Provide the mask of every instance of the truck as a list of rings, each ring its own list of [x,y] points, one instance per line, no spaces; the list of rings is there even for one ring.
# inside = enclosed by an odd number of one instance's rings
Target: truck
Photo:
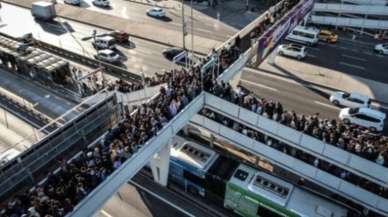
[[[54,4],[50,2],[38,1],[39,2],[34,2],[32,5],[31,12],[33,17],[35,17],[35,19],[46,21],[52,21],[56,16],[55,6]]]

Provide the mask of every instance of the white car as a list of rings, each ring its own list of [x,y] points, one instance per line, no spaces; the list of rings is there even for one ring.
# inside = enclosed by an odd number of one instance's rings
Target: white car
[[[330,102],[337,106],[343,106],[352,108],[359,107],[370,107],[371,101],[371,99],[367,96],[361,94],[355,93],[349,93],[338,91],[340,92],[335,92],[329,97]]]
[[[383,43],[385,44],[377,44],[374,49],[374,50],[380,54],[384,54],[388,55],[388,43]]]
[[[339,114],[339,118],[346,124],[353,124],[368,128],[372,131],[382,131],[384,127],[384,121],[386,117],[385,113],[368,108],[345,108],[341,110]]]
[[[165,17],[166,13],[165,12],[162,8],[156,7],[154,7],[147,10],[147,15],[152,17],[156,17],[160,18]]]
[[[100,7],[110,7],[110,1],[108,0],[93,0],[93,5]]]
[[[96,59],[106,62],[111,63],[119,63],[121,59],[120,55],[117,53],[113,51],[108,49],[106,49],[98,51],[96,55],[95,56]]]
[[[305,46],[303,46],[295,44],[282,44],[281,46],[280,44],[277,50],[277,53],[280,55],[288,56],[296,58],[300,60],[306,57],[307,53],[305,50]]]

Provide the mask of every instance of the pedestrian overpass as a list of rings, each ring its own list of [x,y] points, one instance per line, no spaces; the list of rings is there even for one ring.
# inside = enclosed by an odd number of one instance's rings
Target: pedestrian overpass
[[[122,185],[126,183],[145,165],[150,162],[154,177],[160,184],[165,185],[167,181],[169,152],[169,142],[173,136],[187,124],[205,105],[206,97],[206,93],[204,91],[194,99],[178,114],[163,127],[155,136],[145,143],[145,145],[128,159],[104,181],[86,196],[67,216],[76,217],[80,217],[93,216],[102,206],[118,189]],[[286,12],[280,10],[284,10],[284,0],[278,3],[256,19],[250,24],[223,44],[218,50],[230,45],[238,42],[241,53],[240,57],[223,72],[217,79],[219,81],[228,81],[240,72],[248,61],[253,60],[252,62],[259,63],[267,57],[280,41],[284,37],[298,24],[311,9],[313,5],[313,0],[301,0]],[[272,16],[277,16],[274,23],[267,27],[263,33],[255,38],[251,38],[251,33],[255,31],[261,26],[269,14]],[[13,185],[9,178],[13,175],[8,172],[7,190],[12,190]],[[89,126],[88,133],[93,132]],[[98,141],[104,137],[100,137],[94,143]],[[18,162],[14,163],[20,168]],[[74,124],[74,130],[78,126]],[[62,138],[66,140],[64,136]]]

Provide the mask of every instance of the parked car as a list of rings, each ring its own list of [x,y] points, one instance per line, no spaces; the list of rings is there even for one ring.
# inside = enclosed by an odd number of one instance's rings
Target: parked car
[[[337,106],[343,106],[352,108],[359,107],[370,107],[371,101],[371,99],[367,96],[357,93],[349,93],[338,91],[340,92],[335,92],[329,97],[330,102]]]
[[[160,18],[165,17],[165,12],[162,8],[156,7],[152,7],[154,8],[151,8],[147,10],[147,14],[148,16]]]
[[[95,40],[92,41],[94,48],[99,49],[115,49],[115,39],[111,36],[105,36],[103,37],[96,37]]]
[[[368,108],[345,108],[341,110],[339,114],[339,118],[346,124],[353,124],[368,128],[372,131],[382,131],[384,127],[384,121],[386,117],[385,113],[375,110]]]
[[[64,0],[64,3],[72,5],[79,6],[81,5],[81,0]]]
[[[338,35],[328,30],[321,30],[318,36],[319,38],[319,40],[330,43],[336,43],[338,40]]]
[[[0,154],[0,166],[6,165],[5,164],[13,159],[18,156],[21,152],[13,148],[12,148],[10,149],[9,149]]]
[[[95,56],[96,59],[106,62],[111,63],[119,63],[121,59],[120,55],[112,50],[106,49],[98,51],[96,55]]]
[[[93,0],[93,5],[100,7],[110,7],[110,1],[108,0]]]
[[[382,54],[388,55],[388,43],[383,43],[385,44],[377,44],[374,49],[377,53]]]
[[[290,43],[292,44],[285,44],[279,45],[278,50],[277,48],[277,53],[280,55],[288,56],[296,58],[300,60],[306,57],[307,53],[305,50],[306,49],[305,46],[303,46]]]

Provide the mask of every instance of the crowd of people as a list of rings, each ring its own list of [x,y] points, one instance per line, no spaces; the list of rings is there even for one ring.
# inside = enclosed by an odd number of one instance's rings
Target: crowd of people
[[[366,179],[348,171],[341,168],[322,159],[316,157],[310,154],[285,143],[277,139],[257,131],[240,123],[220,114],[213,111],[205,108],[200,111],[200,114],[223,125],[249,137],[255,140],[271,147],[283,153],[291,156],[320,169],[360,187],[388,199],[388,188],[381,187],[380,185],[371,182]]]
[[[333,119],[328,119],[320,118],[319,113],[312,115],[301,115],[292,110],[286,110],[280,102],[258,97],[241,86],[239,86],[235,89],[231,88],[229,84],[214,85],[213,93],[218,96],[230,101],[251,111],[273,120],[321,140],[326,143],[336,146],[343,149],[384,166],[388,167],[388,138],[378,133],[372,132],[367,128],[355,125],[347,125],[340,121]]]
[[[212,75],[208,73],[201,75],[200,71],[203,64],[211,59],[207,56],[201,63],[194,66],[188,70],[184,69],[179,70],[175,69],[161,76],[165,77],[167,86],[160,89],[158,97],[153,100],[138,107],[133,113],[125,115],[125,119],[115,128],[110,130],[105,137],[103,142],[87,150],[83,151],[79,157],[69,162],[62,160],[59,172],[49,174],[44,184],[36,186],[32,189],[9,200],[5,207],[0,210],[0,216],[9,217],[13,216],[38,217],[52,217],[63,216],[72,210],[76,204],[80,201],[112,172],[123,164],[132,154],[138,150],[165,125],[202,91],[202,81],[206,84],[211,84]],[[236,48],[232,47],[220,52],[220,61],[224,63],[233,62],[232,57],[230,53],[236,52]],[[207,85],[205,90],[210,90],[211,86]],[[228,67],[225,63],[222,67]],[[151,79],[151,83],[156,81]]]
[[[167,83],[166,87],[161,87],[158,97],[149,102],[138,107],[133,113],[125,115],[125,119],[107,133],[103,141],[81,152],[79,156],[70,160],[61,159],[59,172],[48,174],[47,179],[25,192],[19,193],[0,206],[0,217],[59,217],[64,216],[68,213],[97,186],[136,152],[143,147],[145,143],[161,129],[202,91],[212,91],[214,83],[214,71],[221,73],[240,56],[241,50],[236,42],[218,51],[213,51],[211,55],[203,59],[197,64],[188,69],[174,70],[145,79],[145,85],[156,85],[162,83]],[[120,80],[109,87],[125,93],[143,88],[143,84],[139,85]],[[205,73],[201,73],[201,66],[208,62],[212,56],[218,58],[217,70],[211,70]],[[297,1],[293,0],[289,3],[295,5]]]

